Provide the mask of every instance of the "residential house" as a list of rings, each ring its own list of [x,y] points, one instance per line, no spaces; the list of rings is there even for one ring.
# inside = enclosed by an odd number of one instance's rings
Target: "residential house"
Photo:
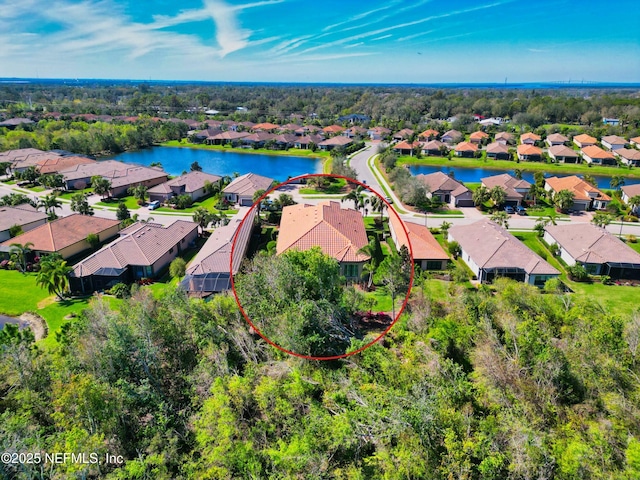
[[[583,158],[586,162],[590,164],[601,165],[605,165],[616,166],[617,164],[616,159],[612,153],[606,151],[595,145],[583,147],[581,153]]]
[[[386,138],[391,134],[391,130],[384,127],[373,127],[368,130],[367,133],[371,140],[378,140],[376,141],[382,140]]]
[[[265,123],[259,123],[254,125],[251,129],[255,132],[274,132],[274,131],[279,129],[280,127],[279,125],[268,122],[263,122]]]
[[[292,123],[288,123],[279,127],[278,132],[281,133],[294,133],[303,126],[300,126],[302,125]]]
[[[482,131],[477,131],[470,134],[469,141],[470,142],[477,145],[482,144],[489,136],[488,134]]]
[[[573,210],[581,211],[593,209],[600,210],[605,209],[611,198],[600,190],[579,177],[573,175],[564,177],[550,177],[545,180],[545,190],[551,192],[552,196],[563,190],[568,190],[574,194],[574,203],[572,207]]]
[[[500,132],[495,135],[495,142],[500,143],[507,145],[511,145],[514,144],[514,135],[508,132]]]
[[[520,137],[520,144],[533,146],[537,142],[541,140],[540,136],[531,132],[523,133]]]
[[[620,120],[616,118],[611,118],[603,117],[603,124],[611,126],[619,126],[620,124]]]
[[[27,243],[33,243],[31,249],[38,257],[44,254],[59,253],[65,260],[89,250],[91,246],[87,241],[88,235],[93,234],[97,235],[101,243],[117,236],[120,225],[120,221],[94,216],[88,216],[75,214],[65,217],[59,218],[49,223],[45,223],[1,244],[0,248],[6,251],[12,243],[19,243],[23,245]]]
[[[640,184],[633,184],[631,185],[626,185],[621,187],[622,193],[622,199],[625,204],[629,204],[629,200],[633,197],[640,196]],[[638,205],[633,208],[633,212],[637,215],[640,215],[640,205]]]
[[[219,183],[222,178],[221,176],[206,173],[199,171],[192,171],[185,174],[153,187],[147,191],[150,201],[155,201],[164,202],[175,196],[184,195],[188,195],[193,202],[206,195],[205,188],[207,182],[211,184]]]
[[[587,223],[573,223],[565,225],[549,225],[545,227],[544,240],[548,245],[557,244],[559,248],[560,256],[568,266],[572,266],[576,264],[582,265],[590,275],[606,275],[614,279],[629,279],[640,280],[640,254],[613,235],[604,229]]]
[[[338,122],[348,122],[352,124],[357,123],[363,123],[368,122],[372,119],[369,116],[361,114],[348,114],[350,115],[345,115],[338,118]]]
[[[640,137],[635,137],[630,139],[630,143],[636,147],[640,147]]]
[[[465,186],[453,178],[441,172],[435,172],[430,174],[420,174],[415,177],[424,184],[428,190],[427,196],[430,198],[436,198],[441,202],[449,205],[452,207],[470,207],[474,205],[471,191]]]
[[[45,224],[47,220],[47,215],[43,212],[38,211],[29,204],[24,204],[15,206],[0,206],[0,242],[11,239],[10,229],[15,226],[20,226],[23,232],[27,232],[37,227]]]
[[[207,138],[206,143],[213,145],[240,144],[242,139],[250,135],[248,132],[238,132],[229,130],[231,131],[223,131],[213,136]]]
[[[321,150],[330,151],[336,148],[342,147],[346,147],[353,144],[353,140],[347,137],[343,136],[334,136],[323,141],[318,144],[318,146]]]
[[[206,297],[213,293],[226,291],[231,289],[231,274],[235,275],[239,270],[248,248],[250,241],[257,209],[250,209],[244,220],[235,217],[228,225],[216,228],[194,258],[189,264],[184,278],[179,285],[192,296]],[[233,249],[233,261],[230,260]]]
[[[289,148],[293,147],[298,138],[296,135],[292,134],[284,133],[286,134],[282,134],[276,135],[273,139],[273,145],[275,149],[281,150],[285,150]]]
[[[143,185],[149,188],[167,181],[168,177],[167,173],[158,168],[125,163],[113,160],[107,160],[98,162],[83,164],[79,164],[59,172],[63,176],[67,189],[81,189],[85,188],[91,184],[91,177],[98,176],[108,179],[111,184],[110,195],[116,196],[126,195],[129,188],[134,186]]]
[[[487,158],[491,159],[502,160],[511,160],[511,153],[507,144],[498,142],[497,141],[487,145],[485,150]]]
[[[579,134],[581,135],[576,135],[573,139],[573,143],[579,147],[579,148],[583,148],[589,146],[595,145],[597,143],[597,139],[589,135],[585,134]]]
[[[461,142],[456,145],[454,149],[456,156],[460,157],[464,157],[473,158],[477,154],[478,150],[478,146],[473,143],[464,141],[466,142]]]
[[[338,135],[342,133],[345,129],[345,128],[339,125],[331,125],[326,127],[325,127],[321,130],[323,131],[325,135],[329,136]]]
[[[4,127],[8,129],[13,129],[20,125],[31,125],[35,123],[33,120],[26,118],[11,118],[0,122],[0,128]]]
[[[409,243],[411,247],[410,250],[414,264],[423,270],[446,270],[449,261],[449,257],[427,227],[411,222],[403,222],[395,213],[391,213],[389,225],[391,236],[397,248],[405,246],[409,249]]]
[[[548,150],[549,156],[555,161],[559,163],[580,163],[580,155],[574,150],[564,145],[553,145]]]
[[[540,148],[533,145],[526,144],[522,144],[517,146],[517,155],[519,160],[524,161],[543,161],[542,152]]]
[[[87,157],[75,156],[54,156],[52,157],[44,157],[36,162],[35,167],[41,175],[58,173],[62,171],[73,167],[76,165],[95,163],[96,161]]]
[[[613,151],[613,152],[620,160],[622,164],[629,165],[636,167],[640,166],[640,150],[630,149],[625,148],[621,148]]]
[[[413,136],[414,132],[413,130],[406,128],[404,128],[397,132],[393,135],[393,139],[399,141],[408,139]]]
[[[367,134],[367,129],[364,128],[360,126],[354,126],[345,130],[343,134],[349,138],[362,138],[366,136]]]
[[[546,137],[545,142],[549,147],[556,146],[560,146],[569,143],[569,138],[561,134],[557,133],[554,133],[549,135]]]
[[[276,136],[275,134],[264,131],[260,131],[246,136],[241,139],[242,144],[254,148],[263,148],[267,142],[272,141]]]
[[[528,193],[531,185],[528,181],[516,178],[506,173],[483,178],[481,180],[482,184],[489,190],[497,186],[502,188],[506,194],[506,205],[513,206],[522,205],[528,197]]]
[[[423,154],[429,156],[441,156],[443,148],[447,146],[445,144],[437,140],[431,140],[421,145],[423,146],[421,148]]]
[[[408,155],[412,156],[414,151],[415,150],[421,148],[421,142],[411,142],[404,140],[392,146],[392,150],[400,155]]]
[[[482,119],[478,121],[479,124],[484,127],[489,127],[498,126],[506,122],[505,121],[502,117],[489,117],[491,118]]]
[[[254,201],[253,197],[256,192],[260,190],[268,191],[271,187],[275,180],[270,178],[251,173],[247,173],[234,179],[231,183],[224,188],[222,192],[226,200],[233,204],[237,204],[241,206],[252,206]]]
[[[459,142],[463,139],[464,135],[460,132],[452,129],[446,132],[442,135],[440,140],[445,143],[450,144],[458,143]]]
[[[427,129],[418,135],[419,140],[431,140],[439,137],[439,135],[440,135],[438,131],[433,129]]]
[[[320,136],[316,135],[305,135],[303,136],[296,136],[296,140],[294,142],[294,147],[300,149],[307,149],[311,148],[311,144],[315,144],[316,146],[324,140],[324,138]]]
[[[352,209],[342,208],[340,202],[328,201],[314,205],[300,204],[284,207],[275,251],[278,255],[292,249],[304,251],[317,246],[326,254],[336,259],[340,263],[341,274],[349,280],[357,280],[361,278],[363,265],[370,257],[360,252],[361,248],[368,244],[363,218],[360,212]]]
[[[472,271],[477,279],[483,283],[490,283],[497,278],[506,277],[543,288],[546,281],[559,276],[560,272],[531,250],[502,227],[488,220],[481,220],[469,225],[457,225],[450,228],[448,232],[448,241],[456,241],[460,246],[462,259]]]
[[[618,149],[625,148],[629,142],[625,138],[615,135],[608,135],[610,136],[605,136],[601,138],[601,143],[605,148],[609,150],[614,151]]]
[[[70,288],[72,292],[88,293],[108,288],[118,283],[128,283],[145,278],[157,278],[179,254],[193,246],[198,234],[198,225],[192,222],[177,220],[168,226],[151,223],[136,223],[122,230],[119,238],[108,244],[75,265],[70,275]]]

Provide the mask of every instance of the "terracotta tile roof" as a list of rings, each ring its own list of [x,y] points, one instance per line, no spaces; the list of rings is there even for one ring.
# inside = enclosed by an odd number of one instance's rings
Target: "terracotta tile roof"
[[[640,184],[634,184],[630,185],[627,185],[622,187],[622,191],[630,198],[637,195],[640,195]]]
[[[280,128],[280,126],[272,123],[266,122],[265,123],[261,123],[257,124],[252,127],[253,130],[274,130]]]
[[[290,123],[289,124],[283,125],[279,127],[281,131],[295,131],[302,127],[300,126],[302,125]]]
[[[442,146],[446,145],[444,143],[437,140],[430,140],[422,145],[422,150],[439,150]]]
[[[421,145],[419,142],[415,142],[411,143],[405,140],[403,140],[392,147],[394,151],[395,150],[411,150],[415,148],[417,148]]]
[[[425,139],[432,138],[430,137],[436,138],[440,135],[438,131],[433,129],[428,129],[418,135],[421,138],[427,138]]]
[[[640,137],[633,137],[635,138],[631,138],[630,141],[631,142],[636,144],[640,144]]]
[[[394,138],[404,138],[409,137],[414,134],[413,130],[408,128],[404,128],[394,134]]]
[[[530,140],[537,141],[542,140],[540,136],[536,134],[531,132],[528,132],[521,135],[520,138],[521,143],[523,143],[525,139],[526,140]]]
[[[76,277],[84,277],[100,273],[105,270],[122,270],[127,268],[131,265],[142,266],[151,266],[184,238],[197,231],[198,225],[192,222],[178,220],[166,227],[161,225],[137,223],[138,228],[131,230],[129,234],[121,236],[74,266],[71,276]]]
[[[339,133],[345,130],[345,128],[341,126],[337,125],[329,125],[331,126],[324,127],[322,130],[326,133],[334,134]]]
[[[611,198],[595,187],[586,182],[582,179],[574,175],[570,176],[562,177],[550,177],[545,180],[546,182],[552,189],[556,193],[562,190],[568,190],[574,193],[574,198],[580,200],[590,200],[594,198],[606,201],[611,200]],[[595,194],[595,197],[591,197],[589,193]]]
[[[148,189],[148,193],[169,193],[172,191],[171,187],[180,187],[184,186],[184,193],[188,194],[196,191],[204,187],[205,182],[213,183],[218,182],[221,178],[220,176],[198,171],[192,171],[161,184]]]
[[[558,133],[554,133],[549,135],[548,135],[546,140],[550,142],[557,143],[564,143],[569,141],[568,137]]]
[[[470,134],[470,139],[475,139],[480,140],[486,138],[490,137],[489,136],[488,134],[482,131],[477,131]]]
[[[357,252],[368,243],[363,219],[360,212],[350,209],[342,209],[339,202],[330,201],[312,205],[301,204],[288,206],[283,209],[281,224],[277,242],[276,251],[280,254],[290,249],[307,250],[318,245],[324,253],[331,256],[340,262],[362,262],[368,260],[368,256]]]
[[[307,145],[310,143],[315,143],[316,145],[324,141],[324,138],[317,135],[306,135],[304,136],[298,136],[294,142],[294,143],[298,143],[302,145]]]
[[[12,226],[17,225],[21,226],[47,219],[47,215],[43,212],[39,212],[28,204],[22,204],[24,205],[12,206],[0,206],[0,232],[10,229]],[[10,243],[15,243],[13,238]]]
[[[595,144],[597,141],[597,139],[593,137],[586,134],[582,134],[575,136],[572,141],[585,145],[583,144]]]
[[[595,145],[591,145],[581,149],[583,154],[591,158],[606,159],[615,159],[614,155],[610,152],[608,152]]]
[[[250,134],[246,132],[225,131],[212,137],[213,140],[229,140],[229,141],[241,139],[250,135]]]
[[[36,162],[37,170],[42,174],[56,173],[74,166],[74,165],[93,163],[96,161],[85,157],[73,156],[67,156],[61,157],[58,156],[45,158]]]
[[[464,142],[458,143],[455,147],[455,151],[459,151],[461,152],[466,151],[477,152],[478,150],[478,146],[470,142]]]
[[[622,149],[617,149],[615,150],[615,154],[619,156],[628,160],[640,160],[640,150],[621,148]]]
[[[120,223],[120,221],[93,216],[87,216],[76,214],[58,219],[35,228],[1,244],[6,247],[11,243],[19,243],[24,244],[28,242],[33,243],[32,250],[48,252],[56,252],[82,241],[84,241],[89,234],[98,234],[103,231],[111,228]]]
[[[474,263],[483,269],[506,268],[520,268],[529,274],[548,275],[557,275],[561,273],[531,250],[502,227],[488,220],[482,220],[469,225],[459,225],[449,228],[449,236],[459,243],[463,251],[470,256]]]
[[[501,139],[505,140],[509,142],[513,141],[514,137],[513,134],[512,134],[508,132],[500,132],[495,135],[495,139],[496,141]]]
[[[469,189],[459,182],[440,171],[429,174],[420,174],[415,177],[427,186],[430,193],[444,192],[443,193],[449,192],[451,193],[456,192],[456,195],[463,193]]]
[[[507,198],[513,198],[522,199],[526,194],[522,194],[515,189],[524,189],[528,190],[532,185],[526,180],[520,180],[506,173],[483,178],[481,180],[483,185],[490,189],[496,186],[503,188],[507,195]]]
[[[223,189],[223,193],[228,194],[233,194],[245,196],[252,196],[257,190],[268,190],[274,181],[273,179],[252,173],[248,173],[238,177]]]
[[[554,145],[549,148],[549,153],[556,157],[572,157],[576,158],[579,157],[579,153],[564,145]]]
[[[619,263],[634,264],[640,267],[640,254],[606,230],[587,223],[573,223],[569,225],[549,225],[545,229],[563,249],[567,251],[575,260],[585,263]]]
[[[509,153],[509,149],[508,146],[501,143],[495,142],[491,143],[486,146],[486,153],[501,154],[499,153],[505,154]]]
[[[405,246],[409,247],[406,235],[401,223],[404,223],[409,235],[409,239],[414,260],[449,260],[449,257],[444,250],[431,233],[428,228],[418,224],[410,222],[404,222],[395,214],[390,214],[390,223],[395,233],[398,243],[397,247]]]
[[[275,134],[269,133],[265,131],[261,131],[248,135],[242,138],[242,142],[256,142],[254,143],[266,142],[275,138],[276,136]]]
[[[542,155],[542,150],[538,147],[537,147],[533,145],[521,144],[517,146],[517,153],[521,155]]]
[[[25,158],[30,155],[40,155],[50,153],[38,149],[32,148],[25,148],[23,149],[17,149],[0,152],[0,162],[13,162],[17,160],[21,160]]]

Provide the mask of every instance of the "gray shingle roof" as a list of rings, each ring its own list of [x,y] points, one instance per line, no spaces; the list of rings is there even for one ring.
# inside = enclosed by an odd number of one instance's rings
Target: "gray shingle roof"
[[[268,190],[274,181],[273,179],[252,173],[248,173],[235,179],[223,189],[223,193],[240,195],[251,196],[258,190]]]
[[[36,211],[34,208],[27,204],[16,206],[4,206],[0,207],[0,231],[4,231],[9,229],[15,225],[23,226],[31,223],[47,219],[47,215],[43,212]]]
[[[220,176],[198,171],[192,171],[149,189],[147,193],[169,193],[172,191],[171,187],[175,187],[184,186],[184,193],[191,193],[204,187],[205,182],[213,183],[218,182],[221,178]]]

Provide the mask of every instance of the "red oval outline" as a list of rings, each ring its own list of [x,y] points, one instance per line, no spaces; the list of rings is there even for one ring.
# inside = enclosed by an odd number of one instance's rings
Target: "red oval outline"
[[[257,334],[269,344],[283,352],[296,357],[311,360],[334,360],[346,358],[361,352],[372,346],[383,338],[391,329],[396,323],[406,307],[413,286],[415,266],[413,255],[413,251],[409,234],[403,220],[388,201],[380,194],[372,189],[370,186],[355,179],[339,175],[324,173],[319,174],[308,174],[292,177],[266,191],[258,200],[254,202],[250,209],[244,217],[235,232],[232,243],[229,266],[230,270],[231,288],[238,307],[244,318]],[[235,287],[233,268],[233,256],[235,247],[239,233],[249,213],[264,199],[270,194],[282,186],[301,179],[312,177],[329,177],[345,179],[350,183],[358,184],[381,199],[386,204],[388,211],[393,213],[400,222],[405,233],[409,247],[409,251],[411,263],[411,271],[409,285],[404,301],[392,322],[381,334],[367,344],[354,351],[339,355],[322,357],[316,356],[305,355],[288,350],[272,341],[266,336],[254,325],[249,317],[244,310],[238,297]]]

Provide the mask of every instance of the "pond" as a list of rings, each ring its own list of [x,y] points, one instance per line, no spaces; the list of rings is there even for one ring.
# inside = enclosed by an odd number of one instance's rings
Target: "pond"
[[[251,172],[278,180],[285,181],[287,177],[322,172],[322,163],[320,159],[301,157],[228,152],[200,149],[165,147],[154,147],[147,149],[123,153],[109,158],[129,163],[135,163],[148,166],[155,162],[161,163],[164,170],[171,175],[179,175],[184,171],[189,171],[192,163],[197,161],[205,172],[223,176],[231,176],[235,171],[242,175]]]
[[[446,174],[453,173],[456,179],[465,183],[479,183],[482,178],[503,173],[507,173],[514,175],[514,170],[499,170],[483,168],[459,168],[461,167],[411,165],[410,170],[413,175],[434,173],[440,170]],[[610,183],[611,177],[593,175],[599,189],[611,189]],[[534,172],[522,171],[522,178],[530,183],[534,183]],[[637,184],[640,183],[640,179],[633,179],[625,178],[625,185]],[[560,177],[571,175],[566,173],[556,174]],[[552,175],[545,173],[547,177]]]
[[[5,324],[10,323],[17,324],[21,327],[26,327],[27,323],[17,318],[1,315],[0,316],[0,331],[4,326]]]

